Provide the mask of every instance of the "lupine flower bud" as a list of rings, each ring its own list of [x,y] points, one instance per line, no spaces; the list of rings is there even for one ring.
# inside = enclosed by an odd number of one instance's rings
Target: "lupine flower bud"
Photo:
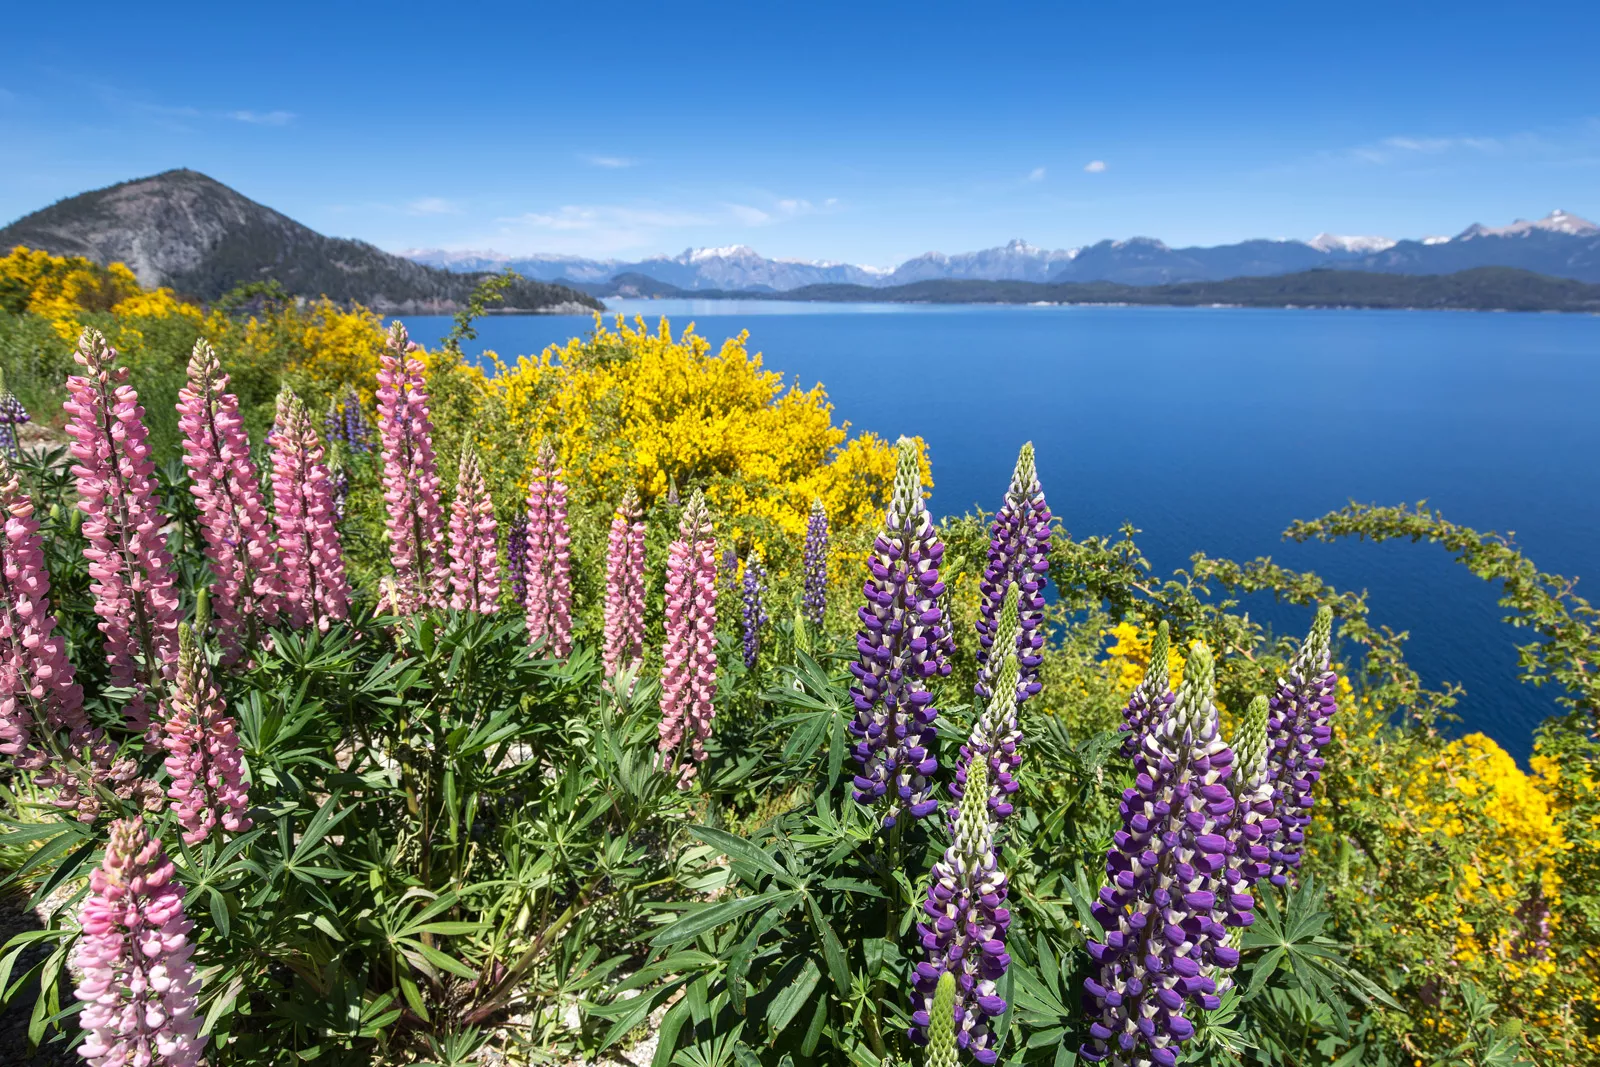
[[[1144,736],[1166,716],[1174,697],[1169,688],[1169,624],[1164,620],[1159,624],[1151,645],[1148,669],[1143,679],[1130,696],[1124,710],[1119,732],[1124,734],[1122,749],[1123,756],[1131,759],[1142,748]]]
[[[1016,649],[1020,668],[1019,704],[1039,691],[1037,673],[1045,636],[1042,628],[1045,603],[1043,592],[1048,570],[1048,557],[1051,541],[1051,515],[1036,473],[1032,442],[1023,445],[1004,502],[993,520],[986,569],[980,584],[980,604],[977,696],[986,700],[992,693],[992,672],[1003,659],[1004,651],[994,644],[997,621],[1008,588],[1014,584],[1019,589],[1019,630]]]
[[[527,583],[526,566],[528,547],[528,522],[526,512],[521,511],[512,517],[508,528],[507,551],[507,568],[512,596],[517,605],[525,605],[527,598]]]
[[[527,502],[528,520],[526,572],[527,596],[525,607],[530,642],[545,641],[545,653],[560,658],[571,652],[571,622],[570,535],[567,512],[567,490],[554,445],[547,439],[539,448],[530,478]]]
[[[77,999],[86,1004],[77,1021],[87,1036],[78,1051],[92,1067],[127,1067],[131,1065],[198,1067],[205,1044],[197,1012],[199,985],[194,976],[188,935],[193,925],[183,909],[184,888],[174,880],[175,869],[140,818],[113,822],[102,863],[90,875],[90,893],[78,912],[82,935],[72,954]]]
[[[287,386],[278,396],[276,421],[270,438],[275,522],[285,610],[293,628],[313,626],[325,632],[331,621],[347,619],[350,594],[334,509],[331,481],[323,460],[324,452],[304,405]]]
[[[188,381],[178,394],[179,427],[184,436],[184,463],[189,472],[206,546],[206,556],[216,580],[211,592],[224,663],[232,663],[257,640],[258,629],[276,622],[283,593],[265,504],[235,395],[227,391],[228,381],[211,346],[204,340],[198,340],[188,365]]]
[[[1011,961],[1003,941],[1011,916],[1004,904],[1008,893],[1007,877],[999,867],[993,839],[994,827],[985,801],[989,794],[986,759],[973,760],[961,804],[948,809],[952,842],[934,868],[917,931],[928,959],[916,966],[915,990],[911,997],[912,1023],[907,1035],[918,1044],[929,1040],[940,985],[948,975],[954,974],[953,1020],[957,1047],[969,1051],[980,1064],[993,1064],[997,1058],[990,1021],[1006,1011],[1006,1002],[996,994],[996,985]]]
[[[862,628],[857,633],[859,661],[850,665],[858,683],[851,690],[857,712],[849,727],[856,740],[854,755],[861,768],[853,783],[857,802],[870,805],[886,798],[885,826],[893,826],[902,808],[918,819],[938,807],[928,778],[936,769],[936,710],[930,687],[935,678],[950,674],[949,639],[939,598],[946,591],[938,571],[944,551],[922,497],[919,454],[915,442],[901,437],[895,486],[883,529],[874,542],[864,593],[867,603],[858,613]]]
[[[383,463],[383,484],[392,562],[395,572],[393,611],[407,615],[431,607],[446,608],[450,597],[450,574],[441,501],[441,485],[431,440],[432,428],[423,361],[412,354],[420,347],[410,343],[404,326],[396,321],[389,332],[385,350],[379,357],[377,401]]]
[[[1019,591],[1014,584],[1009,589],[995,629],[995,639],[1006,653],[993,677],[995,690],[975,724],[970,741],[961,748],[954,781],[949,786],[951,794],[959,800],[963,797],[973,758],[985,758],[988,765],[986,780],[989,785],[988,805],[991,816],[997,823],[1012,814],[1013,808],[1009,798],[1019,787],[1013,775],[1021,760],[1020,746],[1022,738],[1017,712],[1020,671],[1014,642],[1019,631],[1018,610]]]
[[[65,408],[79,498],[91,584],[113,685],[136,690],[124,710],[131,728],[142,733],[150,729],[150,700],[176,667],[179,605],[173,586],[172,563],[162,531],[166,520],[155,492],[154,463],[150,457],[143,414],[136,391],[126,384],[128,369],[115,367],[117,355],[97,330],[85,328],[74,357],[86,373],[68,377]]]
[[[469,447],[462,451],[450,526],[451,545],[450,553],[453,593],[450,608],[488,614],[497,612],[500,586],[498,553],[493,502],[485,481],[476,451]]]
[[[813,501],[808,523],[803,560],[804,587],[803,600],[805,619],[820,630],[824,624],[826,614],[829,559],[829,526],[827,513],[820,498]]]
[[[214,680],[202,645],[188,624],[180,624],[180,656],[176,680],[165,704],[163,745],[168,754],[164,763],[172,782],[167,795],[173,805],[184,843],[192,846],[204,841],[219,822],[229,833],[241,833],[251,828],[252,822],[246,814],[249,793],[243,779],[243,764],[235,721],[227,712]]]
[[[927,1030],[928,1053],[926,1062],[929,1067],[957,1067],[957,1043],[954,1018],[956,982],[953,972],[945,971],[938,979],[932,1004],[928,1010],[930,1018]]]
[[[606,597],[604,611],[603,669],[605,678],[612,678],[622,669],[637,667],[642,660],[644,631],[645,524],[637,493],[630,488],[624,495],[610,526],[606,564]]]
[[[20,401],[6,386],[3,371],[0,371],[0,452],[19,460],[21,456],[17,427],[29,422],[31,417]]]
[[[682,513],[679,538],[669,548],[665,602],[666,632],[660,702],[659,749],[664,767],[680,768],[680,781],[694,776],[695,764],[705,759],[703,741],[710,736],[715,709],[717,655],[715,630],[716,603],[715,540],[703,494],[696,490]],[[686,731],[691,735],[687,761],[681,747]]]
[[[113,752],[100,731],[91,726],[83,710],[83,695],[51,610],[49,580],[33,506],[5,455],[0,451],[0,749],[17,769],[31,772],[36,784],[55,791],[54,804],[92,822],[101,807],[94,785],[109,774]]]
[[[746,555],[742,584],[743,656],[746,668],[753,669],[756,665],[760,653],[762,631],[769,621],[765,606],[766,582],[767,574],[759,552],[752,550]]]
[[[1216,918],[1219,896],[1229,895],[1229,833],[1236,804],[1227,784],[1235,756],[1219,735],[1211,653],[1197,642],[1187,662],[1183,685],[1168,713],[1152,726],[1135,758],[1136,784],[1125,791],[1121,808],[1122,824],[1107,855],[1107,880],[1092,911],[1104,932],[1104,941],[1089,941],[1088,950],[1096,971],[1085,982],[1084,1010],[1091,1016],[1090,1039],[1079,1050],[1085,1059],[1123,1065],[1150,1064],[1173,1067],[1179,1045],[1194,1034],[1194,1023],[1181,1013],[1186,1002],[1211,1011],[1219,1005],[1219,982],[1238,961],[1238,950],[1229,943],[1228,926]],[[1229,896],[1228,905],[1247,925],[1251,901],[1245,895]]]
[[[1285,886],[1299,869],[1313,802],[1312,792],[1325,764],[1319,753],[1331,738],[1330,718],[1336,711],[1337,676],[1330,668],[1332,612],[1325,606],[1318,611],[1309,634],[1270,702],[1268,773],[1273,783],[1273,806],[1282,826],[1272,840],[1270,881],[1276,886]]]

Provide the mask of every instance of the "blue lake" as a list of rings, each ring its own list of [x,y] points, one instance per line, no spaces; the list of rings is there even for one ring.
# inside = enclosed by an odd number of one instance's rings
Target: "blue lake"
[[[1125,520],[1143,530],[1138,541],[1160,570],[1184,566],[1193,551],[1242,559],[1268,554],[1287,566],[1315,570],[1341,588],[1367,589],[1375,622],[1412,633],[1407,656],[1430,684],[1456,680],[1466,686],[1459,729],[1484,730],[1525,760],[1535,724],[1553,709],[1552,695],[1517,683],[1515,643],[1527,635],[1501,623],[1495,588],[1470,576],[1435,545],[1293,545],[1279,538],[1292,519],[1315,517],[1353,500],[1391,504],[1425,499],[1456,523],[1511,533],[1543,570],[1575,576],[1600,574],[1600,317],[1438,312],[1130,308],[877,306],[705,301],[615,301],[614,311],[672,320],[675,333],[691,321],[715,342],[744,328],[767,365],[808,386],[823,381],[841,419],[889,438],[920,433],[929,442],[936,485],[931,503],[936,515],[998,505],[1020,443],[1032,439],[1051,508],[1073,534],[1112,533]],[[593,327],[584,317],[496,317],[481,321],[471,352],[532,353]],[[1310,612],[1262,602],[1250,605],[1258,618],[1281,630],[1302,631]],[[414,337],[431,346],[449,330],[447,317],[406,318]]]

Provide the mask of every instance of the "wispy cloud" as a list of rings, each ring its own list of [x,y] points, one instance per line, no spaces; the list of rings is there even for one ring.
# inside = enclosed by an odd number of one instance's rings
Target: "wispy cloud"
[[[296,117],[295,113],[285,110],[276,110],[261,112],[250,110],[235,110],[226,113],[225,117],[232,120],[254,125],[275,126],[284,126],[293,122]]]
[[[424,197],[407,202],[404,210],[407,214],[419,216],[461,214],[461,208],[452,201],[437,197]]]
[[[1028,175],[1026,179],[1030,182],[1042,182],[1046,176],[1046,167],[1035,167]]]
[[[775,197],[769,200],[754,198],[756,202],[724,202],[704,208],[641,204],[571,204],[548,210],[531,211],[495,220],[502,230],[496,235],[473,238],[481,244],[511,244],[540,251],[597,256],[661,247],[669,242],[703,240],[734,227],[753,229],[838,210],[840,201],[832,197],[819,201],[796,197]]]
[[[1093,174],[1102,173],[1107,170],[1107,164],[1102,160],[1096,160],[1089,161],[1083,168],[1084,172]]]
[[[1347,157],[1361,162],[1379,165],[1415,158],[1462,152],[1484,155],[1500,154],[1515,146],[1530,146],[1538,142],[1533,134],[1520,134],[1508,139],[1493,137],[1469,136],[1391,136],[1374,143],[1356,146],[1348,150]]]
[[[629,168],[639,165],[639,160],[620,156],[584,154],[578,157],[591,166],[609,169],[622,169]]]

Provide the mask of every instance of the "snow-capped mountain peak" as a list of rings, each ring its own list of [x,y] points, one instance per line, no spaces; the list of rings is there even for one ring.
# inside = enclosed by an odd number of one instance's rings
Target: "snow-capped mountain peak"
[[[1398,243],[1395,239],[1379,236],[1360,236],[1338,235],[1322,232],[1306,243],[1311,247],[1323,252],[1340,252],[1356,254],[1364,254],[1384,251]]]
[[[1576,236],[1588,236],[1600,234],[1600,227],[1588,220],[1556,208],[1545,217],[1537,220],[1518,219],[1506,226],[1490,228],[1476,222],[1457,236],[1455,240],[1468,240],[1481,237],[1494,236],[1498,237],[1523,236],[1538,231]]]

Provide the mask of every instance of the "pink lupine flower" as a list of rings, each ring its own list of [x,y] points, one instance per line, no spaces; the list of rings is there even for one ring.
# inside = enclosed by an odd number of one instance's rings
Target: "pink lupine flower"
[[[659,745],[663,766],[679,767],[686,760],[681,746],[686,732],[690,734],[687,762],[679,772],[681,781],[694,776],[695,764],[706,759],[702,741],[709,737],[715,712],[716,672],[716,582],[715,541],[703,494],[696,490],[682,514],[679,538],[672,543],[667,561],[666,610],[666,638],[660,703],[662,712]]]
[[[527,501],[528,523],[526,566],[527,599],[525,609],[530,641],[545,640],[545,652],[559,658],[571,652],[571,624],[570,535],[567,516],[567,491],[553,444],[547,440],[539,448],[531,474]]]
[[[188,383],[179,391],[179,426],[184,435],[184,462],[190,471],[191,491],[197,501],[208,561],[216,580],[212,588],[212,601],[224,663],[233,663],[258,640],[258,628],[276,622],[282,593],[266,510],[235,395],[226,391],[229,382],[211,346],[204,340],[198,340],[188,366]]]
[[[384,497],[387,509],[392,563],[396,574],[394,611],[408,615],[428,607],[447,607],[450,597],[450,568],[444,537],[440,482],[431,440],[432,430],[423,362],[412,354],[421,347],[410,343],[404,326],[397,321],[390,330],[385,351],[379,356],[377,407],[382,448]]]
[[[65,651],[49,601],[49,581],[33,506],[4,454],[0,452],[0,754],[9,755],[16,769],[32,771],[35,784],[55,791],[54,803],[88,823],[99,813],[100,801],[95,788],[110,772],[113,750],[100,731],[92,727],[83,710],[83,695]]]
[[[284,608],[293,627],[314,626],[325,632],[331,621],[347,619],[350,594],[335,513],[332,482],[324,460],[324,449],[302,401],[287,387],[278,395],[276,423],[270,437],[274,512]]]
[[[172,782],[167,794],[173,805],[184,843],[192,846],[204,841],[219,822],[230,834],[250,830],[253,821],[247,816],[248,798],[235,720],[228,714],[215,683],[201,643],[187,624],[180,624],[180,654],[177,676],[165,707],[163,744],[168,754],[164,762]]]
[[[199,1035],[198,992],[191,956],[194,947],[187,936],[193,927],[183,907],[184,886],[174,881],[175,868],[139,817],[113,822],[103,861],[90,875],[90,893],[78,912],[82,935],[72,954],[71,966],[76,975],[76,997],[87,1005],[77,1020],[87,1036],[78,1051],[92,1067],[197,1067],[207,1040]]]
[[[84,330],[74,357],[87,373],[68,377],[66,409],[80,508],[86,517],[82,529],[88,543],[85,550],[112,683],[136,690],[125,711],[130,727],[141,732],[149,729],[149,701],[163,679],[170,679],[176,663],[179,604],[173,589],[172,562],[161,530],[165,523],[155,491],[154,468],[137,393],[127,383],[128,369],[115,367],[117,355],[97,330]]]
[[[645,527],[636,491],[629,489],[625,494],[610,526],[606,564],[606,596],[604,610],[603,668],[605,678],[615,677],[619,670],[637,668],[642,658],[644,626]]]
[[[455,499],[452,503],[450,560],[453,594],[450,605],[454,610],[468,610],[483,614],[494,614],[498,609],[500,582],[496,534],[497,528],[492,501],[476,451],[468,447],[462,452]]]

